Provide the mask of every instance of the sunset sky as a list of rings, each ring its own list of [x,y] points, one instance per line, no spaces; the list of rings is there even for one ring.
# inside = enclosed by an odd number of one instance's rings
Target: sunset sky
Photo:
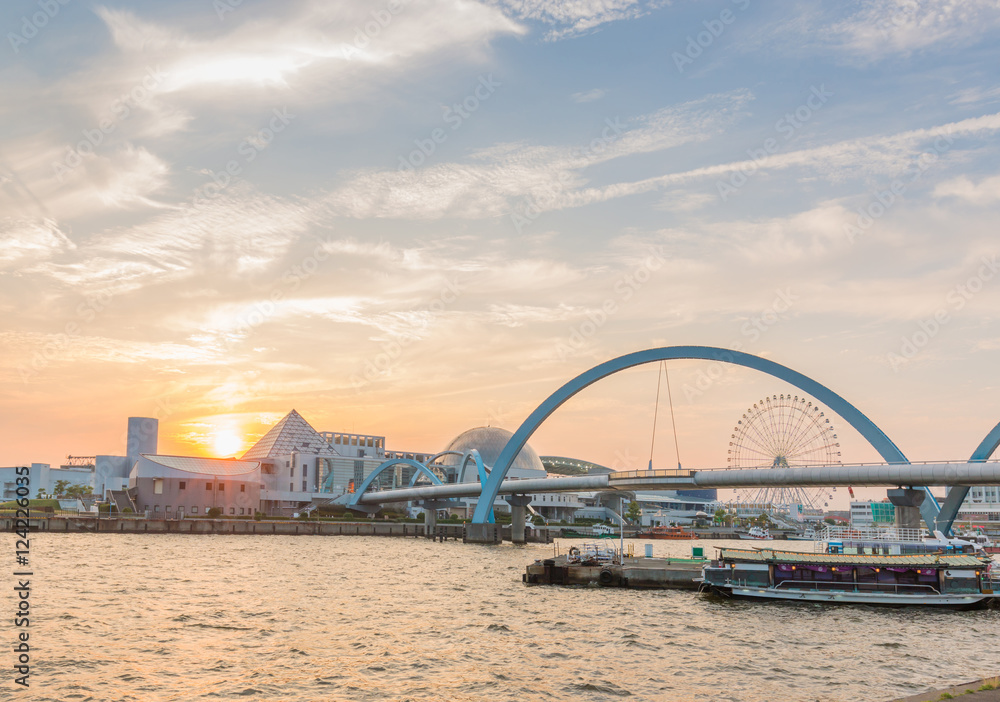
[[[395,450],[434,451],[471,426],[489,423],[513,430],[550,391],[598,362],[642,348],[682,344],[734,347],[789,365],[838,391],[870,416],[912,460],[966,458],[1000,418],[1000,148],[1000,2],[983,0],[846,2],[467,0],[263,2],[229,0],[109,3],[10,1],[0,7],[0,385],[0,466],[123,451],[126,416],[159,417],[161,453],[239,454],[292,407],[320,430],[378,433]],[[538,453],[581,457],[618,468],[643,468],[649,460],[657,371],[646,366],[601,382],[562,408],[531,441]],[[680,361],[669,365],[681,461],[688,467],[724,467],[732,427],[751,403],[789,387],[751,371]],[[668,413],[661,405],[653,464],[666,468],[676,462]],[[845,461],[875,460],[878,456],[839,420]]]

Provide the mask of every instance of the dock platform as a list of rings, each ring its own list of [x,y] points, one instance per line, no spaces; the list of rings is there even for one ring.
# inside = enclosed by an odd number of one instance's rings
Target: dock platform
[[[704,559],[625,557],[622,564],[615,561],[595,562],[591,559],[580,560],[567,555],[559,555],[552,558],[540,559],[528,565],[521,579],[526,584],[566,585],[635,588],[697,590],[699,584],[694,580],[701,577]]]

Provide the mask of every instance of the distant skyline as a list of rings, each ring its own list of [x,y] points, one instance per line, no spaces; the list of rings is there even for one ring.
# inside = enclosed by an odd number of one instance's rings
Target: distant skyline
[[[126,416],[158,417],[161,453],[238,455],[293,407],[318,429],[386,435],[389,449],[434,452],[471,426],[490,424],[514,430],[532,409],[565,381],[603,360],[643,348],[684,344],[736,347],[792,367],[835,390],[871,417],[912,460],[965,459],[1000,418],[996,367],[1000,361],[1000,79],[1000,3],[985,0],[758,3],[751,0],[571,3],[548,0],[396,0],[274,3],[228,0],[88,4],[15,0],[0,10],[0,367],[1,465],[63,461],[66,455],[123,452]],[[657,374],[652,365],[605,380],[561,408],[530,442],[539,453],[578,457],[618,468],[645,468],[650,457]],[[696,362],[670,364],[680,458],[686,467],[723,467],[733,425],[754,401],[791,388],[750,371]],[[661,397],[653,465],[676,464],[671,424]],[[877,454],[836,417],[846,461],[877,460]]]

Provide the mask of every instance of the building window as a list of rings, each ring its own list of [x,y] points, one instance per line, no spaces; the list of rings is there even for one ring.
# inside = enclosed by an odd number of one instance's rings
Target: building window
[[[294,491],[294,483],[290,482],[289,485],[289,491]]]
[[[198,514],[198,507],[196,506],[192,506],[191,509],[191,513],[194,514]]]
[[[172,510],[172,506],[170,505],[166,505],[165,510],[166,513],[170,513]]]
[[[147,504],[145,505],[144,506],[144,511],[148,512],[150,508],[151,507]]]
[[[153,480],[153,488],[154,494],[163,494],[163,479],[157,478]]]
[[[184,481],[179,481],[179,490],[183,490],[186,489],[186,482]]]
[[[239,512],[240,516],[243,516],[244,514],[244,508],[241,507]]]
[[[206,489],[207,491],[211,491],[213,489],[211,483],[206,483]]]
[[[154,513],[158,513],[160,510],[160,505],[156,504],[158,505],[154,505]]]
[[[218,487],[218,491],[224,491],[225,487],[225,485],[224,483],[220,483]]]
[[[295,477],[295,468],[293,465],[290,470],[290,477]]]
[[[307,491],[307,480],[304,479],[302,482],[302,491],[305,492]]]
[[[240,491],[241,493],[245,492],[245,484],[240,484]]]
[[[308,471],[307,464],[303,464],[302,467],[302,477],[304,478],[308,477]]]
[[[230,510],[230,515],[235,515],[235,508],[231,507]]]

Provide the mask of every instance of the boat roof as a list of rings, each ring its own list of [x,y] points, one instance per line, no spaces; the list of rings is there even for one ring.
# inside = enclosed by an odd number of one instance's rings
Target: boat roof
[[[759,549],[749,550],[741,549],[719,548],[720,557],[725,560],[766,563],[814,564],[856,564],[876,567],[881,566],[915,566],[986,567],[984,560],[973,555],[959,554],[955,555],[927,554],[873,555],[807,553],[769,549]]]

